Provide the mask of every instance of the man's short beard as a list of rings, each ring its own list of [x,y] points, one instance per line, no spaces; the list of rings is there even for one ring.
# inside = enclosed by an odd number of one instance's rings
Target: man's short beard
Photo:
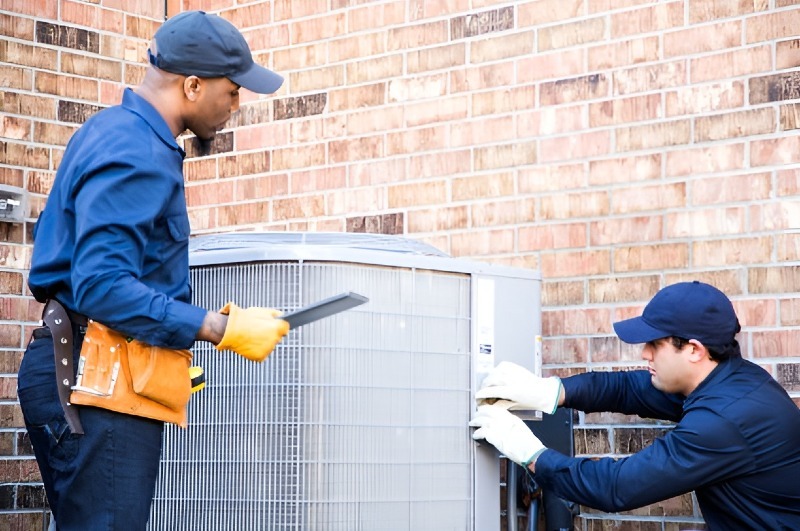
[[[213,142],[214,138],[208,139],[203,139],[199,137],[196,137],[197,145],[199,156],[208,156],[211,152]]]

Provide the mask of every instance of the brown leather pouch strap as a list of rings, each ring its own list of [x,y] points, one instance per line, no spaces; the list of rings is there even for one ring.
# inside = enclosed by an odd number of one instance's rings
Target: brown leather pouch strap
[[[69,399],[74,382],[73,347],[73,333],[71,320],[66,309],[57,300],[49,299],[45,306],[43,314],[43,320],[52,334],[55,360],[55,369],[59,399],[65,414],[66,419],[72,432],[79,435],[84,433],[78,414],[78,409],[70,404]]]

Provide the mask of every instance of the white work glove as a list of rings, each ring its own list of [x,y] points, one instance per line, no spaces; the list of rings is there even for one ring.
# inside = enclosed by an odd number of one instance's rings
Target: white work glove
[[[509,412],[507,408],[510,404],[502,401],[495,404],[480,406],[475,417],[470,421],[469,426],[478,428],[472,435],[474,440],[484,439],[495,447],[510,460],[522,466],[526,467],[540,455],[546,448],[541,442],[530,430],[521,419]]]
[[[556,377],[543,378],[535,375],[523,367],[512,362],[502,361],[484,379],[479,390],[475,395],[478,406],[492,403],[499,399],[514,402],[508,409],[515,410],[536,410],[551,414],[555,413],[562,388],[561,380]]]

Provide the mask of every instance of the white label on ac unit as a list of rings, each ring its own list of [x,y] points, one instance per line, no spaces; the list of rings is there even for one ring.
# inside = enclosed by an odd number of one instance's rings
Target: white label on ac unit
[[[488,373],[495,365],[494,343],[495,325],[495,284],[493,279],[483,278],[478,278],[476,285],[476,332],[478,347],[476,358],[476,373]]]

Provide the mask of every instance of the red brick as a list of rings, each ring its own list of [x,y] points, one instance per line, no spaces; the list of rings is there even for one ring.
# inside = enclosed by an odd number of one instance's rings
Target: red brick
[[[542,319],[543,335],[551,337],[560,336],[608,334],[612,331],[610,310],[606,308],[582,308],[580,309],[552,310],[542,312]]]
[[[616,130],[617,151],[629,151],[679,145],[689,143],[691,136],[691,125],[689,120],[675,120],[667,122],[660,122],[641,126],[621,127]]]
[[[577,49],[566,49],[528,55],[517,60],[517,82],[522,83],[528,83],[548,79],[562,79],[576,76],[585,72],[584,61],[584,51]]]
[[[614,72],[614,84],[615,94],[625,95],[640,92],[669,88],[684,85],[687,81],[688,75],[684,61],[676,61],[649,65],[645,65]]]
[[[608,125],[654,120],[663,116],[662,94],[648,94],[646,95],[623,98],[617,98],[589,104],[589,118],[591,127],[596,127]]]
[[[577,250],[579,251],[546,252],[541,254],[541,271],[543,276],[549,278],[580,277],[607,274],[611,272],[611,262],[609,250]]]
[[[800,266],[794,265],[781,266],[753,267],[747,270],[748,278],[748,289],[751,294],[783,294],[800,292]]]
[[[800,260],[800,229],[793,228],[783,234],[779,234],[776,238],[777,260],[781,262],[791,262]]]
[[[476,117],[489,114],[503,114],[518,111],[526,110],[532,107],[533,103],[536,99],[536,89],[534,85],[512,87],[479,93],[472,96],[472,107],[471,114]]]
[[[796,346],[800,340],[800,330],[773,330],[771,331],[755,331],[751,333],[753,353],[753,355],[760,358],[783,357],[790,357],[796,355]]]
[[[630,187],[616,189],[611,192],[611,213],[616,214],[627,214],[648,211],[660,211],[686,206],[686,184],[678,181],[677,183]]]
[[[543,139],[540,142],[540,154],[539,158],[541,162],[552,162],[570,160],[576,160],[603,155],[610,153],[612,143],[611,132],[604,130]]]
[[[666,238],[683,238],[688,237],[699,238],[709,236],[716,236],[741,234],[746,231],[746,213],[745,208],[739,207],[720,208],[692,211],[668,213],[665,222]]]
[[[419,48],[447,42],[449,38],[448,27],[448,21],[436,21],[419,24],[406,25],[389,29],[387,36],[388,50],[399,50]],[[343,26],[335,26],[336,29]]]
[[[538,110],[526,112],[522,111],[515,113],[516,121],[516,136],[520,138],[547,136],[571,132],[587,130],[585,105],[578,105],[564,106],[560,105],[544,107]],[[512,134],[515,129],[511,127]]]
[[[793,298],[791,299],[784,299],[779,301],[780,315],[780,326],[795,326],[800,325],[800,298]]]
[[[598,17],[596,18],[563,24],[555,26],[546,26],[538,30],[538,46],[537,51],[541,52],[549,50],[563,48],[595,42],[599,42],[605,39],[607,30],[605,17]]]
[[[800,227],[800,200],[795,199],[793,200],[786,200],[754,205],[750,206],[750,229],[753,231],[773,231],[798,230]]]
[[[778,165],[791,163],[800,160],[798,153],[800,153],[800,136],[795,135],[786,137],[762,140],[755,140],[751,142],[751,148],[750,152],[751,166]]]
[[[537,147],[536,142],[515,142],[510,144],[475,148],[473,158],[473,169],[477,171],[491,169],[524,166],[537,163]]]
[[[670,244],[642,245],[622,247],[613,251],[613,267],[615,272],[661,271],[665,269],[677,269],[689,267],[689,245],[682,243]]]
[[[470,44],[470,50],[469,57],[470,63],[476,64],[504,59],[528,56],[534,52],[535,34],[533,31],[525,31],[488,37],[475,41]]]
[[[8,36],[30,42],[34,41],[34,20],[18,16],[13,13],[0,13],[0,35]]]
[[[419,233],[423,233],[464,229],[470,227],[469,216],[470,208],[466,205],[459,205],[457,206],[450,206],[422,209],[409,210],[407,215],[408,221],[408,230],[410,234]],[[484,223],[484,227],[493,223]]]
[[[709,112],[744,106],[744,84],[740,81],[725,81],[720,83],[686,87],[666,93],[666,115],[671,116]]]
[[[776,68],[780,70],[800,66],[800,39],[793,39],[789,40],[776,42]]]
[[[428,101],[419,103],[407,104],[404,109],[404,114],[407,127],[410,127],[435,123],[455,121],[466,118],[469,112],[469,96],[452,96],[434,101]]]
[[[776,112],[771,108],[761,108],[732,113],[720,114],[712,116],[695,118],[695,141],[712,141],[746,136],[750,137],[775,132],[777,128]]]
[[[711,55],[706,55],[690,60],[691,82],[696,83],[707,81],[738,77],[755,73],[769,71],[772,63],[771,45],[760,46],[734,50]]]
[[[537,26],[574,18],[577,18],[585,13],[585,6],[583,0],[540,0],[534,1],[517,2],[517,23],[518,27]]]
[[[606,216],[610,213],[609,194],[605,190],[595,192],[583,192],[571,194],[562,194],[544,196],[540,200],[540,216],[536,219],[551,220],[560,220],[591,217]]]
[[[378,158],[385,151],[384,140],[384,135],[374,135],[369,137],[350,138],[346,140],[339,140],[330,142],[328,146],[328,161],[331,163],[343,163],[349,161],[372,159]]]
[[[466,45],[463,43],[457,43],[437,47],[411,51],[407,55],[407,68],[409,73],[415,73],[433,70],[450,69],[462,66],[466,64]]]
[[[700,53],[734,48],[741,45],[742,21],[731,21],[709,26],[692,27],[685,29],[664,34],[664,58],[671,58],[677,56],[695,55]]]
[[[443,142],[452,147],[468,147],[517,138],[523,138],[530,135],[516,135],[514,127],[514,116],[493,117],[489,116],[474,120],[464,121],[450,124],[442,135],[442,139],[435,139],[433,145],[438,146],[439,143]],[[440,128],[423,129],[426,131],[430,130],[438,132]]]
[[[277,171],[298,168],[306,168],[325,164],[325,146],[319,144],[315,145],[311,145],[299,146],[272,150],[272,170]],[[221,170],[219,174],[224,175]]]
[[[368,186],[373,186],[386,183],[403,181],[408,178],[407,161],[402,158],[396,158],[392,159],[383,159],[375,161],[362,161],[354,163],[348,166],[349,176],[349,187]]]
[[[784,37],[793,37],[797,35],[796,29],[800,23],[800,10],[783,10],[755,16],[748,18],[746,30],[746,44],[777,39]]]
[[[388,203],[388,208],[397,208],[438,204],[443,204],[447,202],[447,183],[443,180],[430,180],[428,181],[397,185],[390,186],[387,191]]]
[[[519,250],[523,252],[528,251],[538,251],[556,249],[575,248],[586,247],[586,223],[549,223],[532,226],[523,226],[518,229]]]
[[[292,87],[293,92],[304,92],[324,90],[345,85],[345,67],[341,65],[331,65],[329,66],[295,72],[290,72],[287,77],[289,82],[287,85]],[[358,72],[373,71],[377,71],[381,73],[376,79],[382,77],[390,77],[388,70],[392,65],[392,61],[388,61],[383,65],[378,65],[374,68],[370,68],[364,65],[366,67]],[[350,79],[350,70],[353,66],[348,66],[348,79]],[[360,81],[367,81],[372,78],[365,78]],[[380,70],[385,67],[387,70]]]
[[[364,7],[352,6],[348,5],[349,9],[347,11],[348,29],[352,32],[356,32],[369,29],[388,27],[403,24],[406,19],[407,2],[403,0],[374,5],[372,4]]]
[[[549,191],[579,190],[586,185],[586,167],[582,164],[567,164],[563,165],[545,165],[532,168],[519,169],[518,180],[519,193],[533,193]]]
[[[580,305],[584,303],[586,298],[584,292],[585,290],[584,281],[550,281],[544,280],[542,286],[542,307],[569,306]]]
[[[771,188],[771,173],[759,173],[736,175],[729,175],[722,177],[697,178],[690,181],[690,190],[689,195],[692,205],[708,205],[728,203],[764,201],[769,199]]]
[[[512,173],[493,173],[491,174],[485,174],[475,175],[467,177],[455,178],[451,181],[451,193],[452,201],[464,201],[511,196],[514,192],[514,177]]]
[[[777,304],[775,300],[765,299],[756,299],[754,300],[747,299],[733,301],[736,314],[740,322],[743,327],[775,327],[777,324]]]
[[[767,237],[759,238],[743,238],[719,240],[697,241],[692,244],[692,266],[697,267],[711,267],[716,266],[723,267],[729,264],[736,264],[740,265],[769,262],[771,259],[772,239]]]
[[[471,222],[470,227],[486,227],[502,225],[515,225],[528,223],[532,221],[537,217],[535,211],[536,207],[535,199],[512,199],[514,200],[470,203],[469,211]],[[465,228],[465,225],[457,228]]]
[[[514,251],[514,231],[510,229],[499,229],[497,230],[475,230],[468,232],[464,232],[456,233],[451,236],[451,251],[452,255],[457,257],[466,256],[483,256],[509,253]]]
[[[450,72],[450,93],[455,94],[460,92],[473,91],[477,90],[510,86],[514,84],[515,74],[515,66],[513,61],[508,61],[501,63],[493,63],[489,65],[473,67],[460,68]],[[522,82],[522,78],[518,81]]]
[[[634,39],[591,47],[588,51],[589,70],[593,71],[598,70],[628,66],[640,63],[655,61],[661,58],[659,54],[660,50],[659,39],[656,35]]]

